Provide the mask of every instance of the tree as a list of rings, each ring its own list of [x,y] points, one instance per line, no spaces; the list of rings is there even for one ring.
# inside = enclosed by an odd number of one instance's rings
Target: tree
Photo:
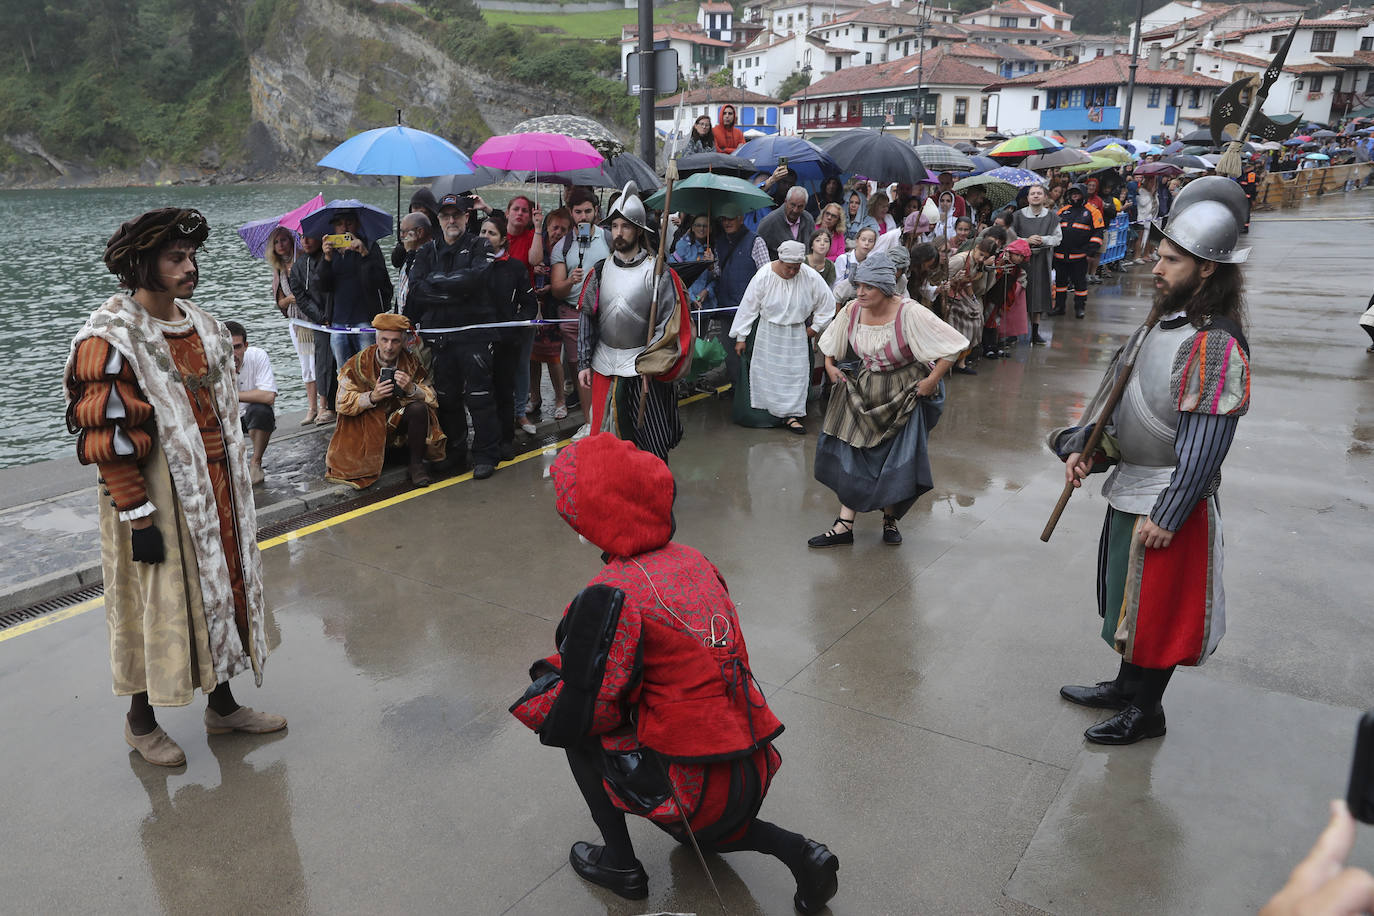
[[[731,67],[727,66],[710,74],[707,79],[708,85],[725,88],[729,88],[733,87],[733,71]]]
[[[777,97],[782,101],[787,101],[795,94],[810,84],[810,73],[795,71],[782,82],[777,92]]]

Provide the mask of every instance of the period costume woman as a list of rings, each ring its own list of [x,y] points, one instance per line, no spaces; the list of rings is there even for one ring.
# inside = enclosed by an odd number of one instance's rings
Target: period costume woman
[[[943,402],[942,380],[958,354],[968,346],[968,340],[920,304],[898,295],[896,271],[887,252],[868,257],[856,271],[857,298],[839,312],[818,341],[833,388],[816,449],[815,476],[839,496],[841,510],[832,528],[808,541],[813,548],[853,543],[853,524],[857,512],[882,510],[884,543],[902,543],[896,523],[932,484],[927,451],[927,435],[939,418]]]

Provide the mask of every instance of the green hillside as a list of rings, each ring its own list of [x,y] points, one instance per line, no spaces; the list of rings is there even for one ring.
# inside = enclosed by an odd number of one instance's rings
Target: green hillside
[[[623,26],[637,24],[637,11],[632,8],[599,12],[577,13],[556,12],[533,13],[484,10],[482,15],[491,26],[505,24],[520,28],[531,28],[550,33],[561,33],[571,38],[608,40],[618,42]],[[675,22],[696,22],[698,3],[694,0],[681,0],[655,8],[656,23]]]

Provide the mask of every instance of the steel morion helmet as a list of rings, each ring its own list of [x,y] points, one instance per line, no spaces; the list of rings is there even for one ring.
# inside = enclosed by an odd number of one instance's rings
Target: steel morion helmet
[[[1248,201],[1239,184],[1227,177],[1209,176],[1197,179],[1186,185],[1174,200],[1166,223],[1156,220],[1151,225],[1151,236],[1166,238],[1197,258],[1220,263],[1242,263],[1248,259],[1250,248],[1237,248],[1248,207]]]
[[[647,211],[639,195],[639,190],[636,183],[632,180],[626,182],[622,191],[608,214],[601,224],[604,228],[610,228],[613,220],[618,216],[624,219],[648,233],[652,233],[656,230],[649,222]]]

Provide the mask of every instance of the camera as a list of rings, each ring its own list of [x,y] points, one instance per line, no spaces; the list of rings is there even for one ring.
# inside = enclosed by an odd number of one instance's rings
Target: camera
[[[458,205],[465,210],[474,210],[476,202],[476,196],[469,193],[458,195]]]
[[[330,242],[333,247],[337,249],[344,249],[349,247],[356,238],[350,233],[328,235],[324,236],[324,241]]]

